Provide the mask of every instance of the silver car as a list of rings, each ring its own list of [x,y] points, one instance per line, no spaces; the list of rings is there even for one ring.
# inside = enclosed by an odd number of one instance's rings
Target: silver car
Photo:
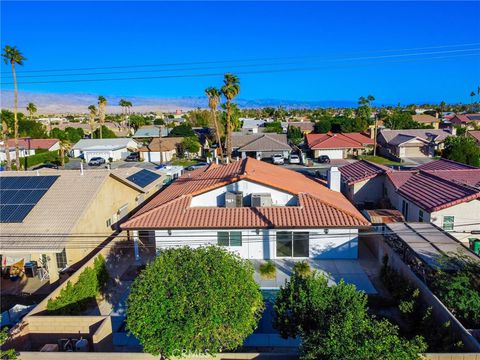
[[[289,158],[289,163],[292,164],[300,164],[300,158],[299,156],[295,154],[291,154]]]
[[[272,156],[272,160],[273,164],[279,165],[283,165],[284,163],[284,159],[283,155],[279,154],[275,154]]]

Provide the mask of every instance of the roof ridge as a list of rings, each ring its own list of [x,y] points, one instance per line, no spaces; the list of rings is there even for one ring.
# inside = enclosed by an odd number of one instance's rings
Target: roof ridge
[[[476,188],[466,184],[454,181],[440,177],[427,171],[419,170],[419,174],[422,174],[438,180],[444,183],[451,184],[456,186],[460,188],[462,188],[476,192],[480,192],[480,190]]]

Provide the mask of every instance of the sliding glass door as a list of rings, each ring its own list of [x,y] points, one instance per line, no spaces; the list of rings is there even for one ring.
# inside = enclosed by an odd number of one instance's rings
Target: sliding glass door
[[[309,257],[309,232],[298,232],[280,231],[276,233],[276,257]]]

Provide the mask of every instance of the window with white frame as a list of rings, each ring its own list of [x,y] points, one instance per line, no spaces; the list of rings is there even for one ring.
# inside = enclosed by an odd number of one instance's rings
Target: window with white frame
[[[242,232],[240,231],[220,231],[218,232],[217,233],[217,244],[220,246],[242,246]]]
[[[451,231],[454,230],[454,216],[444,216],[443,219],[443,229],[447,231]]]

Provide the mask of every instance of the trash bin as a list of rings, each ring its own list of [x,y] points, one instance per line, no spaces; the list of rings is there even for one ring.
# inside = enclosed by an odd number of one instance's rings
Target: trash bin
[[[25,275],[30,278],[36,277],[37,275],[38,268],[37,267],[37,263],[35,262],[27,262],[26,264],[25,262],[24,269]]]

